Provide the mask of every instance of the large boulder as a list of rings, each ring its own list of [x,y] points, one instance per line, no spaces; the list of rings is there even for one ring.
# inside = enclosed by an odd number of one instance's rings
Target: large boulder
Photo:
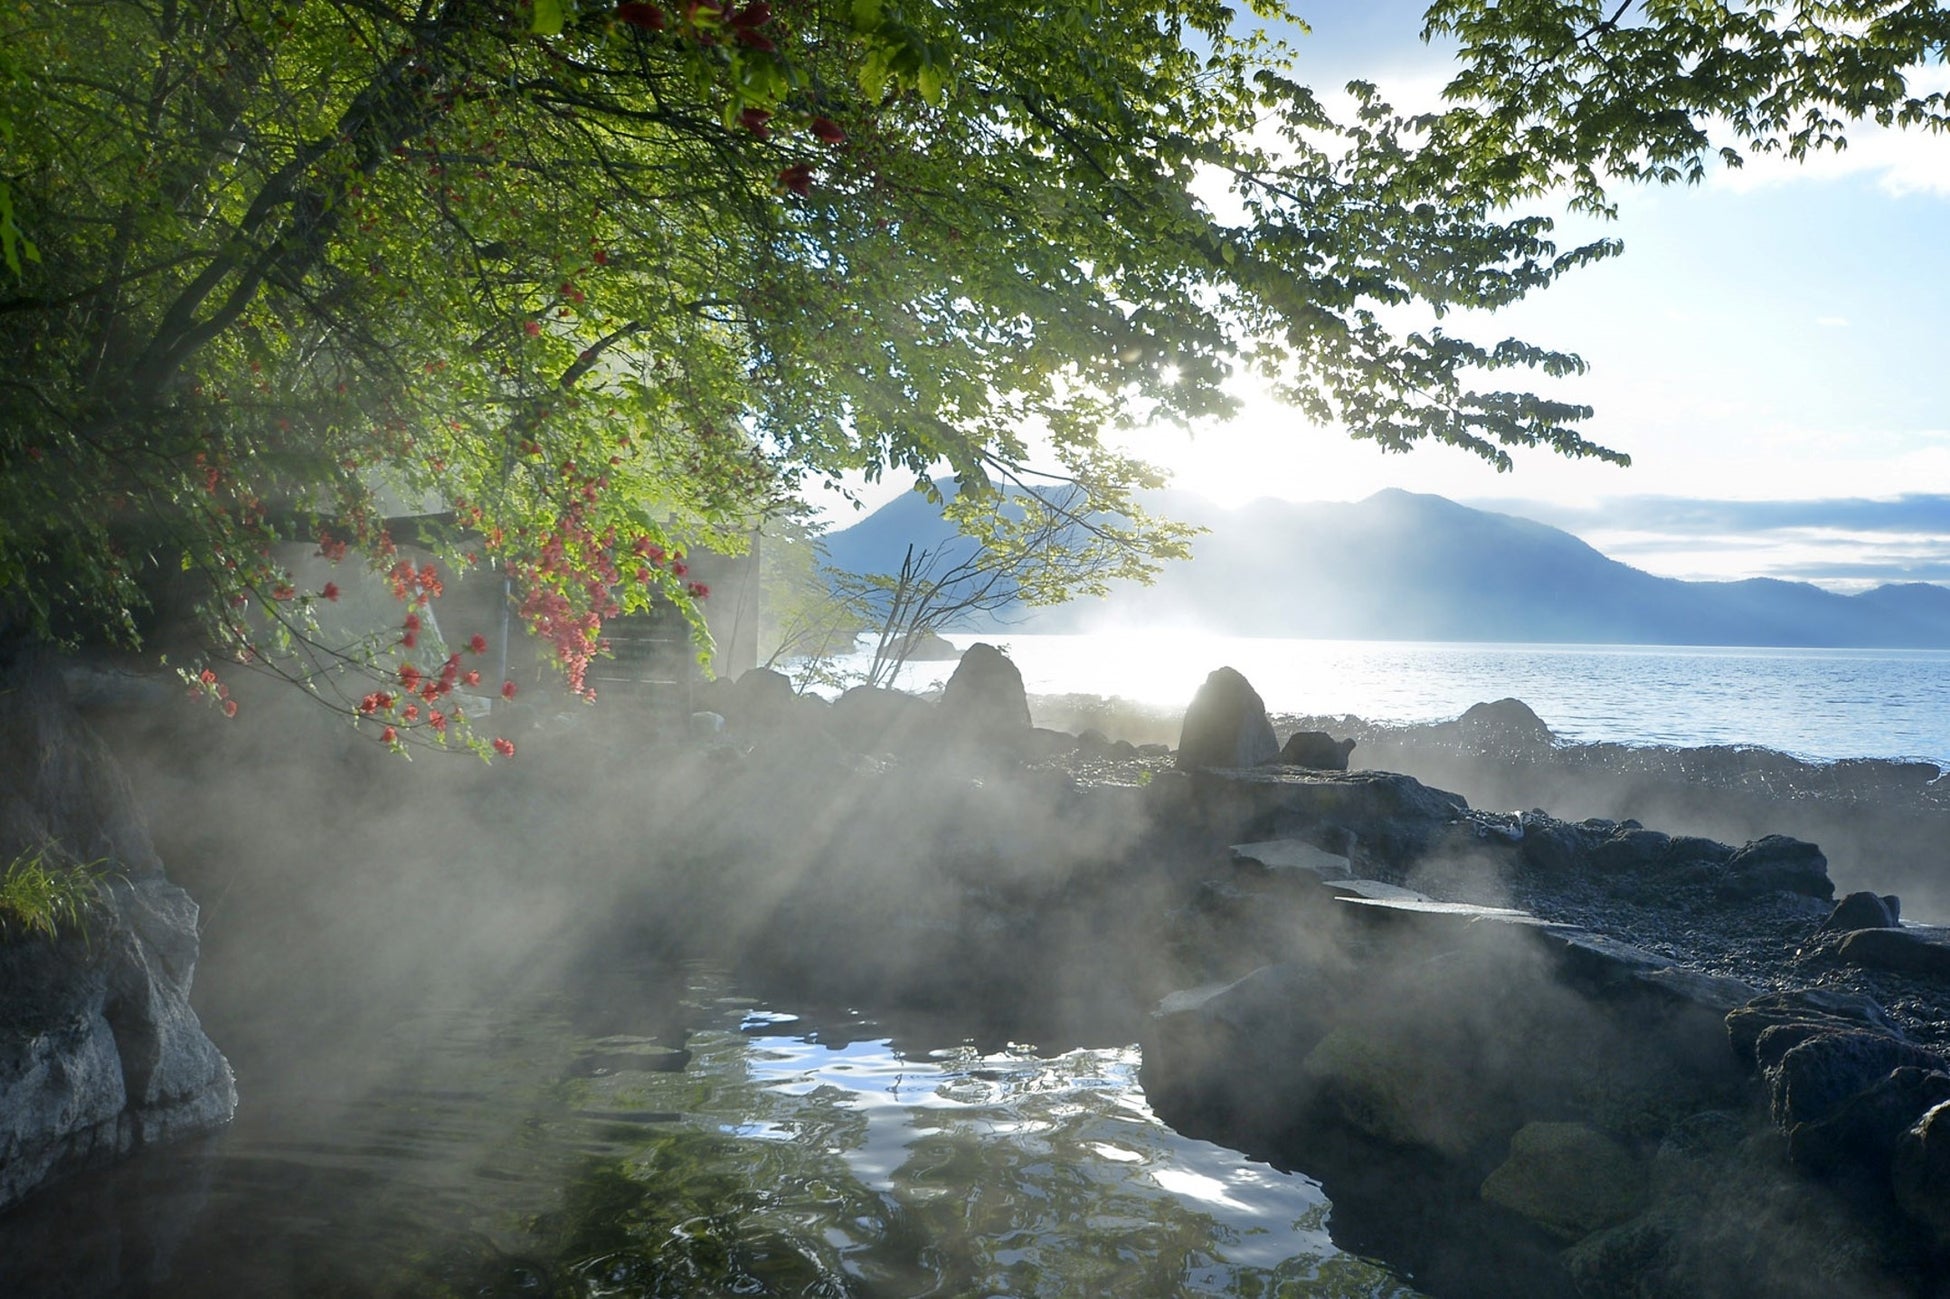
[[[1941,980],[1950,978],[1950,944],[1924,932],[1898,928],[1862,928],[1846,934],[1835,948],[1836,957],[1850,965],[1912,977]]]
[[[1288,737],[1279,754],[1281,764],[1320,770],[1346,771],[1348,767],[1349,757],[1357,742],[1351,738],[1336,740],[1325,732],[1313,731],[1296,731]]]
[[[946,684],[938,708],[943,725],[959,735],[990,741],[1010,741],[1024,739],[1031,730],[1031,720],[1021,672],[999,648],[978,641],[962,653],[957,668]]]
[[[1892,1181],[1896,1200],[1902,1211],[1928,1228],[1939,1243],[1950,1242],[1950,1100],[1932,1107],[1899,1137],[1892,1159]]]
[[[88,862],[99,870],[100,897],[81,923],[52,936],[23,932],[0,933],[0,1208],[63,1171],[227,1122],[237,1102],[231,1067],[204,1032],[188,1000],[199,950],[196,904],[164,877],[125,780],[100,741],[75,715],[50,667],[18,664],[0,687],[0,868],[33,849],[61,868]]]
[[[1828,901],[1833,897],[1833,885],[1828,876],[1826,858],[1816,845],[1782,835],[1768,835],[1737,850],[1729,860],[1718,890],[1721,896],[1730,900],[1758,897],[1770,892],[1785,891]]]
[[[1486,1178],[1481,1192],[1485,1200],[1525,1217],[1562,1239],[1573,1240],[1633,1217],[1646,1206],[1646,1174],[1642,1162],[1614,1140],[1584,1124],[1572,1122],[1530,1122],[1511,1138],[1509,1157]]]
[[[930,739],[940,729],[937,706],[905,692],[862,684],[846,690],[831,706],[829,725],[838,739],[859,753],[905,752]]]
[[[1248,768],[1277,761],[1281,749],[1260,696],[1243,675],[1228,666],[1213,671],[1200,687],[1184,717],[1176,762],[1179,769],[1216,768]]]

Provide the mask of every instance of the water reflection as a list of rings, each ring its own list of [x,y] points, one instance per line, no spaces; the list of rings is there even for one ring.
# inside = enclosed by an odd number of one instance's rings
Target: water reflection
[[[95,1295],[710,1296],[1289,1296],[1412,1295],[1382,1268],[1337,1251],[1327,1235],[1328,1205],[1315,1184],[1166,1129],[1150,1112],[1138,1084],[1136,1047],[1086,1047],[1045,1055],[1032,1046],[922,1045],[852,1013],[804,1019],[734,996],[719,975],[693,972],[682,1027],[651,1036],[578,1036],[572,1017],[525,1010],[416,1026],[403,1075],[354,1102],[321,1107],[301,1095],[266,1098],[225,1138],[151,1157],[56,1193],[0,1224],[0,1274],[6,1293]],[[161,1234],[171,1238],[113,1276],[82,1258]]]

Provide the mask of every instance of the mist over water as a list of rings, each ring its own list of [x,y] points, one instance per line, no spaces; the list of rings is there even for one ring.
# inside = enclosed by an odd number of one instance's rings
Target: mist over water
[[[1162,713],[1181,710],[1206,674],[1220,663],[1236,667],[1255,685],[1271,713],[1353,716],[1375,723],[1425,723],[1455,718],[1473,704],[1514,696],[1529,704],[1560,739],[1674,746],[1757,745],[1816,760],[1862,757],[1911,757],[1950,763],[1950,651],[1722,648],[1338,641],[1237,637],[1144,629],[1077,635],[948,634],[959,648],[981,639],[1006,646],[1032,694],[1114,696]],[[946,678],[953,664],[917,663],[906,666],[900,684],[915,689]]]

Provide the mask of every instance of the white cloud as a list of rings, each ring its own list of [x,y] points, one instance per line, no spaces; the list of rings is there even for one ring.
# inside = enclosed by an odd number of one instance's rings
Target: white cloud
[[[1846,129],[1847,147],[1838,151],[1828,149],[1797,162],[1778,154],[1749,154],[1740,168],[1719,168],[1710,175],[1710,185],[1739,193],[1795,183],[1827,181],[1866,176],[1890,196],[1925,195],[1950,198],[1950,133],[1883,128],[1873,123],[1861,123]],[[1950,68],[1936,67],[1916,70],[1909,79],[1911,93],[1919,95],[1950,90]]]

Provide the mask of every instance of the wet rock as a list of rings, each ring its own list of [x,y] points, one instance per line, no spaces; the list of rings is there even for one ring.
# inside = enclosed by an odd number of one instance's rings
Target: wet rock
[[[1297,731],[1290,735],[1280,750],[1278,759],[1282,764],[1318,770],[1344,771],[1348,769],[1349,757],[1357,742],[1351,738],[1336,740],[1326,733],[1318,731]]]
[[[1582,866],[1601,837],[1585,826],[1560,820],[1539,809],[1534,809],[1520,815],[1519,822],[1522,833],[1522,856],[1525,863],[1535,869],[1552,874],[1564,874]]]
[[[1594,868],[1609,874],[1643,873],[1662,865],[1668,856],[1672,838],[1665,833],[1636,826],[1622,825],[1590,849],[1590,862]]]
[[[1950,979],[1950,944],[1935,936],[1900,928],[1859,929],[1846,935],[1835,948],[1836,957],[1849,964],[1915,978]]]
[[[1826,901],[1833,897],[1833,883],[1828,879],[1826,858],[1816,845],[1782,835],[1768,835],[1737,850],[1727,862],[1726,873],[1718,888],[1721,898],[1732,900],[1755,897],[1777,891],[1796,893]]]
[[[1873,1087],[1899,1067],[1912,1066],[1925,1071],[1950,1072],[1950,1063],[1938,1055],[1892,1037],[1864,1031],[1819,1031],[1781,1052],[1777,1063],[1763,1066],[1770,1094],[1770,1111],[1778,1127],[1788,1133],[1798,1124],[1820,1122],[1837,1112],[1848,1100]],[[1790,1031],[1777,1027],[1762,1034],[1756,1051],[1764,1062],[1778,1036]]]
[[[1204,767],[1249,768],[1276,761],[1281,751],[1260,696],[1243,675],[1228,666],[1212,671],[1198,691],[1186,713],[1178,747],[1177,766],[1186,770]]]
[[[1864,1175],[1879,1186],[1888,1175],[1898,1142],[1932,1107],[1950,1100],[1950,1075],[1907,1064],[1896,1068],[1864,1090],[1847,1099],[1826,1119],[1796,1124],[1788,1132],[1790,1158],[1802,1169],[1822,1176]]]
[[[1865,929],[1896,927],[1897,921],[1882,897],[1872,892],[1858,891],[1847,895],[1837,903],[1834,909],[1818,928],[1817,932],[1842,932]]]
[[[989,742],[1005,742],[1022,738],[1032,727],[1021,671],[995,646],[978,641],[962,653],[958,666],[944,687],[938,710],[942,723],[957,733]]]
[[[1631,1218],[1644,1210],[1646,1199],[1646,1178],[1643,1163],[1616,1141],[1580,1122],[1534,1122],[1524,1125],[1511,1139],[1509,1157],[1484,1180],[1481,1192],[1485,1200],[1520,1215],[1568,1242]]]
[[[1327,852],[1304,840],[1285,839],[1230,846],[1234,862],[1253,865],[1276,877],[1290,876],[1315,884],[1330,880],[1345,880],[1351,877],[1350,863],[1345,856]]]
[[[1932,1107],[1899,1137],[1892,1158],[1892,1185],[1897,1204],[1906,1215],[1927,1227],[1939,1243],[1950,1242],[1950,1101]]]

